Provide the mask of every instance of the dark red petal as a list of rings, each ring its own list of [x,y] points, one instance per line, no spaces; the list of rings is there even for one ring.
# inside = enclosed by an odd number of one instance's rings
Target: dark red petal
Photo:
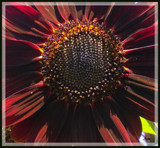
[[[135,48],[142,47],[155,44],[155,35],[157,32],[158,31],[157,26],[151,26],[151,27],[143,29],[133,34],[127,38],[123,41],[123,46],[125,49],[130,48]]]
[[[73,142],[72,137],[72,122],[74,111],[74,109],[76,105],[74,104],[70,104],[69,107],[67,117],[63,127],[56,141],[57,142]]]
[[[41,14],[30,6],[18,5],[14,5],[14,3],[12,3],[12,6],[6,6],[6,19],[12,24],[24,30],[29,32],[32,31],[35,33],[39,34],[39,31],[42,32],[42,37],[44,32],[46,34],[51,34],[52,32],[52,28],[42,16]],[[34,27],[37,30],[33,30]]]
[[[89,21],[90,20],[99,21],[99,22],[105,19],[105,18],[107,14],[108,12],[109,14],[110,8],[112,6],[100,6],[92,5],[90,8],[90,14],[88,14]],[[89,15],[93,14],[93,16],[92,17]]]
[[[30,131],[34,122],[34,121],[36,118],[36,114],[28,118],[13,126],[11,133],[11,139],[12,139],[16,142],[25,142]]]
[[[126,52],[125,57],[128,58],[125,64],[125,66],[133,71],[133,73],[134,73],[146,76],[153,77],[154,77],[154,68],[157,68],[157,65],[155,65],[155,57],[154,59],[155,55],[154,50],[155,50],[155,46],[154,45],[152,46],[148,46],[139,48],[129,49],[124,52]]]
[[[95,117],[96,122],[100,132],[104,140],[108,143],[116,143],[114,144],[124,142],[129,144],[130,145],[134,145],[128,143],[133,143],[138,142],[138,139],[141,133],[141,128],[140,119],[129,112],[126,113],[124,109],[122,108],[112,100],[108,99],[109,100],[103,101],[100,103],[97,102],[94,106],[93,110]],[[136,125],[134,127],[132,122],[136,123]],[[139,119],[135,121],[134,121],[135,119]]]
[[[70,3],[74,5],[71,5],[67,6],[69,7],[72,18],[76,21],[78,19],[78,15],[75,4],[74,3]]]
[[[104,142],[100,134],[97,129],[97,128],[93,119],[93,116],[91,112],[90,114],[90,107],[85,107],[87,108],[80,106],[77,108],[78,107],[74,105],[70,105],[69,111],[68,114],[67,119],[63,128],[61,132],[59,138],[58,136],[57,142]],[[82,116],[83,112],[85,112],[86,116]],[[84,109],[83,111],[81,110]],[[88,118],[85,117],[87,116]]]
[[[19,91],[24,88],[29,87],[29,86],[34,84],[37,83],[42,80],[42,77],[40,73],[38,72],[26,72],[28,73],[24,73],[17,76],[17,75],[14,77],[10,78],[6,80],[6,97],[10,96],[10,95],[15,93],[15,92]]]
[[[79,104],[75,110],[72,121],[71,126],[72,124],[72,141],[75,142],[101,142],[103,141],[97,129],[95,122],[93,118],[91,107],[88,105],[84,106]]]
[[[6,65],[9,66],[22,65],[30,63],[35,58],[41,55],[41,51],[39,47],[35,45],[34,44],[27,41],[22,41],[10,40],[6,40]]]
[[[42,3],[44,5],[39,5],[36,3],[34,3],[36,8],[37,8],[40,13],[45,17],[43,18],[46,18],[51,22],[57,25],[60,24],[60,23],[57,18],[56,13],[55,7],[54,3],[51,3],[48,5],[47,6],[45,2],[44,4]]]
[[[144,65],[143,62],[138,62],[136,63],[140,65],[139,66],[137,65],[128,65],[126,66],[132,70],[132,74],[133,73],[137,74],[142,75],[153,78],[155,77],[154,68],[151,62],[147,62],[148,65]]]
[[[10,20],[2,20],[5,22],[6,30],[6,37],[9,38],[17,35],[18,36],[19,34],[19,37],[23,35],[23,34],[27,36],[31,36],[31,38],[36,38],[36,37],[40,39],[41,40],[44,38],[46,38],[48,35],[41,31],[36,29],[37,28],[31,28],[30,31],[26,30],[25,31],[22,27],[21,29],[20,27],[15,25],[10,22],[8,21]],[[37,41],[36,41],[37,43],[41,41]],[[37,21],[36,23],[38,23]]]
[[[89,5],[85,6],[85,11],[83,17],[82,21],[83,20],[92,20],[92,18],[90,18],[94,16],[92,15],[93,11],[91,11],[91,7],[92,6]]]
[[[138,142],[142,131],[141,122],[139,116],[129,111],[127,112],[118,104],[112,100],[112,101],[105,100],[102,104],[103,104],[105,111],[108,112],[109,105],[111,109],[110,114],[110,116],[115,125],[119,128],[117,129],[122,133],[123,138],[127,140],[127,141]],[[127,136],[128,134],[128,138]],[[111,103],[108,103],[109,102]]]
[[[149,86],[145,84],[144,84],[131,80],[128,79],[126,82],[127,85],[131,87],[133,91],[137,94],[139,94],[145,98],[146,98],[152,102],[154,103],[155,95],[154,93],[159,90],[157,90],[157,89],[151,86]]]
[[[154,52],[156,46],[157,48],[157,45],[156,45],[151,45],[147,46],[144,46],[136,48],[126,49],[124,50],[125,54],[126,59],[127,58],[131,58],[130,57],[143,54],[147,53],[151,53]]]
[[[47,41],[47,36],[43,37],[33,35],[26,33],[28,34],[24,33],[20,33],[14,32],[10,30],[9,29],[9,33],[11,36],[8,35],[7,39],[14,39],[12,38],[19,40],[25,40],[33,43],[40,44],[45,43],[43,42]]]
[[[108,116],[104,110],[103,106],[99,103],[98,102],[94,104],[93,113],[93,115],[99,131],[102,137],[106,143],[115,143],[122,142],[122,137],[118,130],[111,119],[110,120],[110,116]],[[110,108],[109,109],[110,111]]]
[[[157,83],[156,85],[155,79],[148,77],[140,75],[134,74],[129,74],[128,77],[129,79],[133,79],[132,80],[146,85],[157,88]]]
[[[148,6],[132,6],[123,16],[122,14],[123,20],[120,16],[119,21],[115,26],[115,33],[119,35],[121,38],[123,40],[140,29],[146,28],[153,25],[155,22],[155,18],[154,20],[155,14],[155,7],[152,5]],[[129,17],[129,18],[127,17],[128,15]]]
[[[60,132],[64,125],[64,123],[66,120],[68,109],[68,105],[64,102],[60,102],[54,101],[49,104],[42,110],[34,123],[32,128],[28,136],[27,142],[55,142]]]
[[[71,14],[70,10],[68,5],[63,3],[64,2],[57,2],[57,7],[59,12],[61,16],[65,21],[69,21],[69,18]]]
[[[28,73],[31,72],[38,71],[39,73],[41,66],[41,65],[39,61],[37,60],[33,61],[32,62],[28,64],[22,65],[18,66],[20,65],[16,66],[7,66],[6,64],[6,80],[9,80],[13,78],[22,74]]]
[[[85,7],[83,6],[76,6],[77,14],[78,19],[81,20],[82,20],[83,17],[85,12]]]
[[[148,77],[155,78],[154,68],[142,67],[134,67],[133,70],[134,73],[137,74],[143,75]]]
[[[98,132],[97,128],[93,119],[93,115],[92,114],[89,106],[84,107],[83,105],[75,105],[71,104],[69,108],[67,119],[62,130],[56,142],[103,142],[103,140],[99,132]],[[85,114],[82,113],[86,112],[85,113]]]
[[[126,85],[129,85],[125,88],[119,88],[114,96],[113,96],[116,101],[125,108],[134,112],[147,119],[154,121],[154,111],[155,107],[154,100],[154,90],[156,90],[156,88],[154,88],[154,84],[153,79],[142,76],[138,76],[138,74],[136,79],[136,75],[131,75],[133,74],[129,75],[129,79],[127,80],[126,81]]]
[[[114,22],[114,27],[117,31],[119,29],[126,24],[142,14],[150,7],[146,5],[147,6],[116,6],[119,7],[123,7],[118,9],[122,9],[120,10],[124,9],[123,12],[125,13],[121,14],[122,12],[118,15],[122,14],[121,15],[116,22],[115,24]],[[125,11],[126,10],[128,11]],[[124,23],[125,22],[127,23]]]
[[[155,37],[154,35],[156,30],[158,29],[154,26],[147,28],[138,32],[134,34],[129,37],[124,42],[124,48],[129,48],[131,47],[133,49],[129,49],[125,50],[125,55],[128,59],[128,61],[126,63],[126,67],[127,67],[133,71],[133,73],[134,73],[151,77],[155,78],[154,77],[154,68],[157,68],[157,65],[155,65],[155,59],[154,61],[155,53],[155,47],[158,45],[154,45],[155,40],[154,42]]]
[[[119,18],[121,17],[121,18],[125,16],[123,16],[126,11],[127,13],[127,10],[131,7],[129,6],[117,6],[113,4],[112,4],[109,9],[107,13],[106,14],[104,21],[104,22],[108,28],[112,28],[116,23],[117,21],[118,23],[118,19],[120,22]]]
[[[5,100],[4,100],[6,104],[5,113],[6,111],[6,126],[10,126],[18,123],[22,121],[30,116],[40,109],[44,104],[45,96],[46,98],[49,94],[48,91],[49,91],[48,87],[41,83],[38,83],[38,84],[28,87],[10,96]],[[4,109],[3,110],[4,112]]]
[[[152,68],[153,70],[155,60],[154,62],[154,52],[152,52],[150,53],[140,54],[133,56],[130,58],[128,58],[127,63],[126,61],[125,66],[133,70],[132,67],[134,68],[135,67],[145,67]]]

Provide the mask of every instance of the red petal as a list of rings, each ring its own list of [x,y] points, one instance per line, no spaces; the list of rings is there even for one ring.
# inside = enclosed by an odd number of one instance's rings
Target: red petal
[[[125,56],[130,56],[127,61],[126,60],[125,66],[133,71],[133,73],[140,74],[142,75],[151,77],[152,75],[153,77],[155,76],[150,74],[153,73],[154,75],[154,68],[158,67],[157,66],[156,64],[155,66],[155,60],[154,45],[153,47],[148,49],[147,47],[146,50],[140,50],[136,49],[138,50],[132,52],[132,51],[127,55]],[[138,70],[140,71],[137,71]]]
[[[32,127],[32,123],[33,124],[36,117],[35,115],[34,115],[30,117],[17,124],[14,126],[13,127],[11,133],[11,139],[12,139],[17,142],[25,142],[30,131]]]
[[[152,26],[150,27],[145,29],[141,29],[143,30],[137,32],[130,36],[126,39],[123,42],[123,46],[125,49],[130,48],[135,48],[143,46],[144,48],[144,46],[153,45],[154,43],[154,36],[157,32],[157,26]]]
[[[47,140],[47,134],[46,136],[47,133],[48,125],[46,124],[44,125],[43,126],[38,133],[36,138],[35,141],[36,142],[47,142],[48,138]]]
[[[122,14],[122,19],[120,16],[118,24],[116,24],[115,30],[115,34],[117,34],[122,37],[120,38],[123,40],[129,36],[130,35],[141,29],[143,29],[152,26],[155,22],[155,18],[154,20],[155,14],[155,9],[154,5],[150,5],[152,6],[132,6],[130,10],[131,11],[126,11],[126,14],[123,16]],[[130,20],[125,20],[129,18],[126,16],[130,16]],[[132,16],[133,14],[137,14],[133,17]],[[134,11],[136,13],[131,13]],[[137,25],[134,25],[135,24]]]
[[[38,72],[29,72],[22,74],[15,77],[13,77],[9,79],[6,80],[6,97],[7,97],[12,94],[24,88],[29,87],[29,86],[34,84],[37,83],[42,80],[42,77],[40,73]]]
[[[100,21],[99,20],[105,19],[106,15],[108,12],[110,8],[110,6],[97,6],[93,5],[92,7],[91,5],[91,9],[93,12],[94,16],[94,20]],[[98,12],[98,13],[97,14],[97,12]]]
[[[118,143],[120,142],[122,137],[121,136],[114,124],[112,120],[110,118],[104,111],[103,106],[102,108],[101,104],[97,103],[95,103],[93,110],[93,115],[95,119],[95,121],[97,125],[99,131],[103,139],[106,143]]]
[[[49,3],[49,5],[46,5],[46,3],[42,4],[44,3],[40,3],[43,5],[39,5],[36,3],[34,3],[36,8],[37,8],[40,13],[45,17],[43,18],[46,18],[50,21],[57,25],[61,23],[57,20],[57,19],[55,7],[54,3]]]
[[[33,35],[26,33],[28,34],[24,33],[20,33],[14,32],[10,30],[9,33],[10,33],[12,37],[10,38],[11,37],[8,38],[7,36],[7,39],[11,39],[24,40],[34,43],[39,44],[41,44],[47,41],[47,36],[44,37],[40,36],[42,37]]]
[[[73,5],[69,5],[68,7],[69,7],[72,18],[76,21],[78,18],[77,9],[76,11],[76,7],[73,2]],[[72,3],[71,2],[71,4],[72,4]]]
[[[6,62],[7,66],[9,66],[22,65],[30,63],[33,59],[41,55],[41,51],[39,47],[35,45],[34,44],[27,41],[22,41],[10,40],[6,40],[6,55],[7,53]]]
[[[116,23],[118,19],[119,21],[119,18],[123,16],[126,11],[127,13],[127,10],[131,7],[129,6],[117,6],[113,4],[115,3],[112,3],[112,4],[108,10],[108,12],[107,12],[105,17],[104,22],[108,28],[112,28]],[[116,16],[115,14],[116,11]]]
[[[114,115],[114,112],[113,114],[111,110],[110,116],[116,126],[120,132],[120,133],[124,133],[122,134],[123,138],[127,141],[125,142],[131,142],[129,135],[126,130],[124,126],[120,120],[117,116],[118,115]]]
[[[30,72],[40,71],[41,65],[39,61],[37,60],[32,61],[30,64],[23,65],[9,66],[6,65],[6,80],[8,80],[13,79],[13,78],[22,74],[26,74]]]
[[[24,40],[33,41],[31,42],[38,43],[43,42],[46,37],[50,34],[52,34],[52,26],[44,19],[40,13],[31,7],[30,6],[16,5],[13,2],[12,4],[14,5],[6,6],[6,29],[11,33],[6,35],[9,36],[13,37],[17,39]]]
[[[124,50],[125,54],[125,57],[129,58],[130,57],[140,54],[150,53],[154,51],[155,47],[157,47],[157,45],[151,45],[147,46],[135,48]]]
[[[72,132],[72,141],[75,142],[99,142],[99,140],[102,141],[102,139],[98,131],[95,123],[93,117],[92,113],[91,108],[88,104],[88,106],[78,105],[76,109],[75,110],[72,121],[72,130],[71,128]]]
[[[112,120],[113,121],[125,140],[127,141],[125,142],[138,142],[142,131],[141,124],[139,117],[139,116],[129,111],[124,110],[122,107],[111,99],[112,100],[105,100],[105,102],[103,104],[104,107],[107,112],[109,110],[105,108],[109,108],[109,105],[111,109],[110,112],[110,116]]]
[[[134,74],[129,74],[128,77],[129,78],[133,80],[137,81],[144,84],[149,85],[147,86],[158,87],[156,86],[155,85],[155,80],[152,78],[150,78],[145,76]]]
[[[69,21],[69,17],[71,14],[70,10],[67,4],[63,4],[63,2],[57,2],[57,7],[59,12],[61,16],[65,21]]]
[[[57,138],[56,142],[73,142],[72,139],[72,120],[74,112],[75,104],[70,104],[69,106],[67,118],[65,123],[64,124],[64,125],[58,137]]]
[[[77,14],[78,19],[81,20],[82,20],[82,19],[84,15],[83,11],[84,13],[85,11],[85,7],[83,6],[76,6]]]
[[[154,100],[154,88],[153,89],[149,89],[154,86],[152,86],[153,82],[147,82],[147,80],[142,80],[142,77],[139,82],[137,78],[134,84],[129,82],[131,80],[126,80],[127,85],[131,86],[129,88],[128,86],[124,89],[125,88],[120,88],[118,89],[116,95],[115,93],[114,99],[125,108],[128,110],[130,110],[145,118],[153,121],[154,119],[154,111],[155,107]],[[144,86],[145,84],[146,86],[146,87]],[[153,92],[149,92],[152,91],[153,91]],[[146,85],[145,83],[146,81]],[[140,85],[137,85],[138,84]],[[147,85],[148,84],[150,85]]]
[[[89,6],[85,6],[85,13],[82,20],[89,20],[90,16],[89,18],[91,11],[91,6],[87,5]]]
[[[27,142],[55,142],[59,134],[63,127],[66,120],[68,109],[68,104],[67,106],[65,102],[59,102],[55,101],[45,106],[44,108],[40,113],[33,125],[33,127],[30,132],[28,136]]]
[[[121,134],[125,142],[129,143],[134,142],[138,143],[138,141],[142,131],[140,119],[139,119],[138,115],[135,115],[130,112],[127,112],[123,109],[117,104],[114,104],[113,102],[113,107],[110,112],[110,116],[115,125]],[[104,104],[105,109],[108,105]],[[111,103],[112,105],[112,102]]]
[[[108,142],[113,143],[118,143],[125,142],[129,144],[129,145],[133,145],[128,143],[138,142],[139,137],[141,133],[141,128],[140,119],[136,120],[136,122],[134,122],[135,117],[134,115],[129,112],[127,112],[112,100],[112,97],[111,99],[107,99],[103,101],[100,103],[96,102],[94,107],[93,110],[96,122],[100,132],[104,140],[108,143]],[[132,124],[133,121],[136,125],[135,128]],[[136,116],[137,118],[138,116],[138,115]]]
[[[48,94],[47,91],[48,91],[48,87],[47,87],[42,84],[39,84],[38,82],[38,84],[31,86],[20,91],[16,93],[9,97],[5,100],[3,101],[6,101],[6,126],[10,126],[18,123],[21,121],[22,121],[30,116],[40,109],[44,104],[44,101],[43,101]],[[45,95],[43,94],[46,93]]]
[[[13,24],[20,27],[21,28],[25,29],[23,30],[28,30],[28,32],[31,28],[35,28],[46,33],[46,34],[50,34],[52,29],[50,25],[45,20],[40,13],[31,7],[29,6],[19,5],[15,5],[14,4],[15,3],[11,3],[13,4],[12,6],[7,6],[6,9],[6,18]],[[19,21],[20,20],[22,21]]]

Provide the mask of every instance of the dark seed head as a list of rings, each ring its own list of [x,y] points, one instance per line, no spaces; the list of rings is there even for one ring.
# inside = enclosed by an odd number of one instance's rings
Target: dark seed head
[[[123,62],[122,64],[123,57],[121,53],[122,49],[119,45],[119,39],[113,35],[113,30],[104,31],[104,27],[95,22],[79,22],[71,21],[73,22],[63,23],[65,24],[58,29],[60,30],[53,30],[54,33],[48,39],[48,46],[47,43],[44,47],[44,52],[42,55],[42,70],[41,72],[44,77],[44,82],[49,85],[55,90],[56,89],[63,96],[67,96],[66,100],[70,102],[82,103],[83,102],[92,102],[110,94],[110,92],[114,91],[116,87],[118,80],[119,82],[123,71]],[[116,71],[120,68],[121,72]]]

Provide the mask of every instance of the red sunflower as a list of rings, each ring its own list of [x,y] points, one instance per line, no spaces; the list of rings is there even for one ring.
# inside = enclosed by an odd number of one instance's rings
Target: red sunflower
[[[5,113],[5,127],[12,127],[11,134],[11,138],[16,142],[36,142],[40,143],[57,142],[68,142],[72,143],[81,142],[105,143],[108,144],[125,143],[131,145],[138,143],[142,130],[139,115],[151,121],[155,121],[155,92],[157,92],[155,66],[155,50],[157,46],[155,36],[157,32],[157,22],[155,15],[158,11],[155,3],[151,3],[142,5],[121,5],[113,4],[107,5],[91,3],[89,5],[85,4],[67,3],[30,3],[14,3],[5,3],[5,17],[4,15],[5,28],[6,66],[5,84],[6,95],[4,111]]]

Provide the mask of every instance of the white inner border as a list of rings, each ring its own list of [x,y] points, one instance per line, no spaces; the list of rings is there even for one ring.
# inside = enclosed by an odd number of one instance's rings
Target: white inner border
[[[5,128],[4,129],[5,125],[5,113],[2,114],[2,144],[4,146],[126,146],[130,144],[124,143],[6,143],[5,138]],[[96,6],[105,5],[118,5],[122,6],[127,5],[138,6],[143,5],[155,5],[155,10],[158,11],[158,3],[156,2],[63,2],[63,5],[65,4],[68,5],[98,5]],[[5,51],[6,47],[5,42],[5,21],[2,21],[2,100],[6,99],[5,98],[5,64],[6,66],[5,59],[6,54]],[[2,18],[4,18],[5,14],[5,7],[11,5],[9,2],[2,2]],[[58,5],[57,4],[54,2],[35,2],[34,5],[51,5],[51,3],[54,5]],[[155,47],[155,65],[158,65],[158,51],[158,47]],[[158,66],[155,69],[155,79],[157,86],[158,84]],[[15,5],[33,5],[33,2],[20,2]],[[155,117],[156,125],[158,122],[158,110],[159,109],[155,110]],[[158,139],[157,140],[156,138],[154,143],[147,144],[150,146],[158,146]],[[158,104],[158,92],[156,93],[155,91],[155,104],[159,105]],[[158,26],[158,13],[155,13],[155,22]],[[155,44],[158,44],[158,34],[155,34]],[[5,101],[3,101],[2,103],[2,107],[5,111]],[[138,143],[134,143],[135,146],[140,146],[140,144]],[[58,3],[59,6],[60,5],[62,5],[62,3]],[[155,32],[159,32],[155,29]],[[158,131],[155,132],[158,133]]]

